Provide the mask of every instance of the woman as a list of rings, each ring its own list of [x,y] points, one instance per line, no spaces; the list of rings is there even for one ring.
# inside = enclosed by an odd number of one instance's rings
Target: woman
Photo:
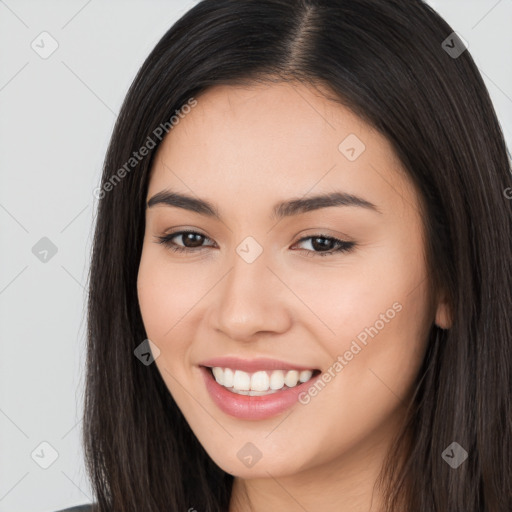
[[[512,306],[510,164],[504,139],[485,85],[466,47],[444,20],[420,0],[204,0],[191,9],[166,33],[144,63],[128,93],[113,134],[104,166],[90,278],[88,356],[83,444],[98,511],[219,511],[322,510],[352,512],[430,511],[501,512],[512,509],[512,329],[508,312]]]

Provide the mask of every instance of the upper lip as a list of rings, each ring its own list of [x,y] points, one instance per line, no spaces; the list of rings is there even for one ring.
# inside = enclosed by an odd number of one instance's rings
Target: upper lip
[[[313,366],[304,366],[280,360],[267,358],[247,359],[243,359],[236,357],[216,357],[200,362],[199,365],[209,367],[216,367],[236,369],[251,373],[261,370],[295,370],[299,371],[306,370],[314,370]]]

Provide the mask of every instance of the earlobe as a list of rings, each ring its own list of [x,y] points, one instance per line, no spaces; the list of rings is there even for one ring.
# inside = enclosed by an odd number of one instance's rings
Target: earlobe
[[[446,294],[442,293],[440,300],[438,302],[435,318],[435,324],[442,329],[449,329],[452,325],[452,315],[450,306],[447,300]]]

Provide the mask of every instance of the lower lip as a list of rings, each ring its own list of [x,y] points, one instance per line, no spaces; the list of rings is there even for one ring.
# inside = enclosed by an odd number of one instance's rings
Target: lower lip
[[[207,389],[212,399],[215,403],[224,413],[240,419],[255,420],[259,420],[272,417],[286,410],[298,402],[299,395],[311,386],[321,374],[321,373],[306,382],[291,388],[267,395],[261,396],[254,396],[242,395],[231,392],[216,382],[209,368],[200,366],[200,369],[203,375]]]

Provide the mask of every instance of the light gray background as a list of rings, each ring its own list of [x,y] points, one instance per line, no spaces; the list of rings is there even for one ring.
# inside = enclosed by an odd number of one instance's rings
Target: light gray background
[[[97,199],[91,194],[100,181],[101,167],[113,125],[125,94],[137,70],[162,35],[196,1],[111,1],[89,0],[46,1],[0,0],[0,164],[2,184],[0,191],[0,341],[0,512],[47,512],[93,500],[85,474],[80,439],[84,363],[86,283]],[[429,2],[469,44],[469,49],[487,83],[508,143],[512,146],[512,0],[434,0]],[[58,248],[56,254],[43,262],[32,253],[33,246],[45,236]],[[45,60],[30,47],[34,39],[40,51],[51,49],[51,40],[38,37],[45,30],[60,46]],[[51,462],[52,451],[41,442],[48,442],[59,455],[46,470],[38,464]]]

